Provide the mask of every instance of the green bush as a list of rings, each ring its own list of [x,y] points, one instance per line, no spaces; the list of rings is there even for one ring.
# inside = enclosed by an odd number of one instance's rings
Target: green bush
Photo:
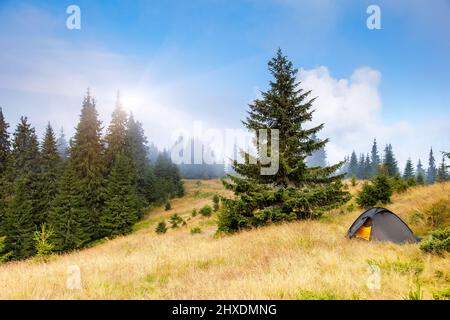
[[[218,195],[216,193],[213,198],[213,208],[214,212],[217,212],[219,209],[220,199]]]
[[[170,217],[169,221],[171,225],[171,228],[174,229],[178,228],[180,224],[182,225],[186,225],[186,222],[176,213]]]
[[[434,292],[433,295],[433,299],[438,300],[450,300],[450,287],[447,288],[439,291]]]
[[[347,207],[347,211],[349,212],[353,212],[355,209],[355,207],[353,203],[349,204]]]
[[[381,174],[374,177],[371,181],[371,183],[366,182],[364,183],[361,191],[357,193],[356,201],[359,206],[363,208],[368,208],[373,207],[378,204],[384,205],[390,203],[390,199],[392,195],[392,187],[390,183],[389,179],[386,174]]]
[[[440,254],[444,252],[450,252],[450,227],[443,229],[439,229],[432,232],[430,238],[421,242],[420,247],[423,251],[431,253],[435,253]]]
[[[192,211],[191,215],[192,217],[196,217],[197,215],[197,210],[194,208]]]
[[[166,202],[165,207],[165,211],[167,211],[171,210],[171,204],[168,200],[168,202]]]
[[[193,227],[190,232],[192,235],[196,234],[200,234],[202,231],[200,227]]]
[[[167,230],[167,226],[165,222],[166,221],[162,221],[160,222],[159,222],[157,226],[155,231],[156,231],[157,234],[162,234],[166,233],[168,229]]]
[[[212,210],[211,206],[207,205],[206,205],[202,207],[199,212],[200,212],[201,215],[205,217],[210,217],[212,214]]]
[[[356,185],[356,178],[357,177],[353,176],[351,178],[351,184],[354,188]]]
[[[33,237],[34,242],[35,240],[36,255],[36,259],[45,262],[48,260],[48,257],[54,249],[55,245],[50,242],[50,238],[52,238],[54,234],[53,228],[51,226],[49,227],[45,224],[41,225],[41,230],[34,232]]]
[[[338,300],[338,298],[337,294],[333,291],[328,291],[330,290],[324,291],[316,292],[308,290],[299,290],[296,294],[296,299],[301,300]]]

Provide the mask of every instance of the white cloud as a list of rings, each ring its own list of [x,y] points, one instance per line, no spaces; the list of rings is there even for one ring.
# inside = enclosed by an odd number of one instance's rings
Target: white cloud
[[[432,144],[436,150],[448,150],[450,142],[448,135],[450,131],[450,125],[448,119],[432,119],[417,123],[408,119],[408,114],[394,123],[387,123],[383,121],[382,114],[383,105],[379,86],[382,78],[380,72],[369,67],[363,67],[356,69],[348,79],[334,79],[326,67],[322,66],[311,70],[300,70],[299,79],[302,83],[302,87],[308,90],[312,90],[312,96],[317,98],[314,104],[315,110],[313,124],[325,123],[325,127],[319,136],[323,138],[330,137],[330,142],[326,148],[328,155],[328,160],[332,163],[340,161],[353,150],[366,153],[370,151],[373,139],[377,138],[380,151],[386,143],[392,143],[402,170],[406,160],[409,156],[415,161],[421,156],[423,163]]]

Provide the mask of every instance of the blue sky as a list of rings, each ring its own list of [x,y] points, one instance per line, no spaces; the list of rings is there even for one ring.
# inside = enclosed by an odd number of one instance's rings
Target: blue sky
[[[280,46],[301,71],[299,78],[305,80],[305,85],[319,95],[316,121],[325,121],[326,128],[322,134],[332,140],[327,150],[331,161],[336,161],[355,149],[367,153],[373,138],[377,137],[381,144],[391,142],[402,163],[409,157],[426,159],[426,152],[432,144],[437,150],[450,150],[450,1],[435,0],[432,7],[427,1],[336,1],[254,0],[128,1],[108,0],[34,1],[0,0],[0,105],[13,125],[21,115],[28,115],[40,133],[49,119],[55,127],[63,126],[70,136],[76,123],[82,98],[87,87],[91,88],[97,99],[102,118],[106,123],[113,108],[116,89],[121,89],[125,105],[143,121],[148,137],[161,146],[169,145],[170,132],[181,126],[189,129],[194,121],[203,121],[205,126],[217,128],[238,128],[250,101],[266,88],[269,79],[266,64]],[[69,30],[65,27],[66,9],[71,3],[81,7],[81,30]],[[382,30],[369,30],[366,26],[366,9],[372,3],[381,7]]]

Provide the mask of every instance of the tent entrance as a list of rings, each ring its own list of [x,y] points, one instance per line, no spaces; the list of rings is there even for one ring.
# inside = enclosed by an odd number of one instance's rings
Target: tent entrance
[[[357,238],[362,239],[368,241],[370,241],[371,237],[372,227],[372,219],[368,218],[367,218],[364,224],[356,231],[355,236]]]

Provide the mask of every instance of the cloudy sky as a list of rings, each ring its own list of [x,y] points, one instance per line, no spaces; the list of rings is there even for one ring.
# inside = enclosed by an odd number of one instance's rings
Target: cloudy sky
[[[320,136],[330,138],[327,153],[330,162],[338,161],[354,149],[358,152],[368,152],[373,139],[377,138],[380,146],[391,142],[402,167],[408,157],[425,161],[431,145],[437,151],[450,149],[450,2],[446,0],[423,1],[348,1],[242,0],[140,1],[96,0],[46,1],[0,0],[0,105],[13,127],[21,115],[27,115],[40,134],[49,120],[55,128],[63,127],[68,135],[72,134],[78,118],[81,102],[88,86],[96,98],[101,117],[106,126],[113,108],[116,93],[119,88],[126,108],[142,121],[149,139],[161,147],[169,145],[173,132],[179,129],[192,130],[195,122],[201,121],[205,128],[239,128],[250,101],[268,87],[267,62],[280,46],[299,69],[299,80],[317,96],[315,122],[326,124]],[[381,8],[381,30],[370,30],[366,27],[367,7],[376,2]],[[81,30],[67,30],[66,25],[66,9],[73,3],[81,8]]]

